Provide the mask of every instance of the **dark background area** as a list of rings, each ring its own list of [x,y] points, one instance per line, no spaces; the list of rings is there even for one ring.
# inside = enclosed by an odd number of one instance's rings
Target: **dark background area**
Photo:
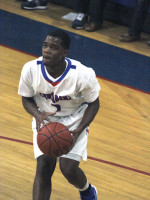
[[[121,25],[129,27],[133,12],[136,0],[109,0],[105,9],[104,14],[104,19],[112,22]],[[53,3],[66,7],[72,8],[74,12],[75,4],[76,0],[49,0],[49,2]],[[150,33],[150,7],[148,10],[146,19],[143,26],[143,32],[148,33]]]

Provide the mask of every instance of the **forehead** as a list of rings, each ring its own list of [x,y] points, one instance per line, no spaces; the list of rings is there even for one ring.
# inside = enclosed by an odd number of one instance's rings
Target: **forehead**
[[[47,36],[45,40],[43,41],[49,43],[50,44],[61,45],[61,39],[53,36]]]

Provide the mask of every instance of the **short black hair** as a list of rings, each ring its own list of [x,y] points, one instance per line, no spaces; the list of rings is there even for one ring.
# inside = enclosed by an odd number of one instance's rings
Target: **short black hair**
[[[56,29],[58,30],[55,30],[49,33],[48,36],[57,37],[55,38],[60,38],[61,39],[61,43],[63,47],[63,48],[68,50],[70,46],[70,41],[71,43],[70,37],[66,32],[60,29]]]

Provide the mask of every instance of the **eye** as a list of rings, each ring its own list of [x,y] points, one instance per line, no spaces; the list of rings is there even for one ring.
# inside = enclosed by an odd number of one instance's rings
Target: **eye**
[[[43,48],[44,48],[48,47],[47,43],[43,43]]]
[[[59,48],[55,45],[52,45],[51,48],[51,50],[57,50]]]

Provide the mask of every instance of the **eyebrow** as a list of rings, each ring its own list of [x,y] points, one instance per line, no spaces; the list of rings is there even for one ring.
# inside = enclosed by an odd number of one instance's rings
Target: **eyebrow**
[[[59,46],[57,44],[53,43],[50,44],[52,45]],[[43,44],[48,44],[48,42],[44,41]]]

